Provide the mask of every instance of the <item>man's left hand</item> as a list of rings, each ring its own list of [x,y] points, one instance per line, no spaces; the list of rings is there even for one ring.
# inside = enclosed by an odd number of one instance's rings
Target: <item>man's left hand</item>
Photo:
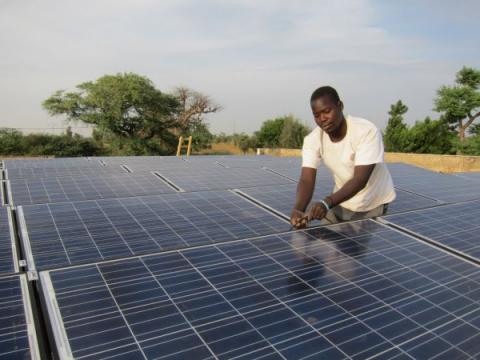
[[[309,222],[310,221],[314,219],[318,220],[322,220],[326,215],[328,210],[325,206],[325,205],[320,202],[314,202],[310,207],[307,213],[308,217]]]

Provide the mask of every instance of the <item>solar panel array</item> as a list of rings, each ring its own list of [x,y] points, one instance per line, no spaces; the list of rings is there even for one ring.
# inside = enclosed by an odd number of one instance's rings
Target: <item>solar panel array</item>
[[[20,160],[8,160],[3,163],[5,206],[0,212],[0,358],[38,358],[40,350],[52,349],[53,354],[42,353],[41,358],[122,359],[265,359],[480,359],[480,288],[478,220],[480,201],[457,202],[479,198],[480,182],[473,178],[441,174],[402,164],[389,164],[397,190],[397,198],[388,208],[391,215],[380,219],[386,225],[370,220],[292,231],[288,222],[302,162],[299,158],[276,158],[268,156],[194,156],[186,158],[146,156]],[[319,199],[333,191],[333,179],[325,167],[318,169],[315,199]]]
[[[151,173],[134,174],[123,173],[119,174],[100,175],[90,176],[82,175],[72,176],[31,178],[9,180],[9,185],[11,189],[11,204],[18,205],[53,203],[69,201],[77,201],[93,199],[114,198],[150,195],[175,192],[175,190],[158,177]]]
[[[278,359],[323,358],[327,359],[402,358],[427,359],[435,357],[446,359],[474,359],[480,355],[480,306],[478,294],[480,279],[478,268],[399,233],[366,221],[353,225],[342,225],[324,229],[270,236],[261,239],[128,259],[123,261],[46,272],[42,274],[43,283],[53,290],[58,309],[54,317],[63,319],[63,324],[56,323],[59,344],[69,343],[63,356],[94,358],[110,357],[130,359],[142,358],[217,359]]]
[[[255,205],[228,191],[167,194],[160,196],[139,197],[79,202],[71,202],[20,207],[19,215],[22,226],[22,238],[30,244],[33,260],[37,269],[44,269],[142,254],[151,252],[252,237],[288,230],[289,224]]]
[[[8,210],[4,208],[0,208],[0,276],[3,275],[18,272],[18,267],[16,249],[15,242],[13,237],[13,233],[11,215]]]
[[[0,277],[0,359],[40,359],[36,332],[31,309],[27,287],[26,274],[4,277]]]
[[[480,261],[480,201],[465,202],[467,203],[449,205],[445,206],[402,214],[388,216],[384,218],[388,222],[402,227],[441,244],[451,249]]]

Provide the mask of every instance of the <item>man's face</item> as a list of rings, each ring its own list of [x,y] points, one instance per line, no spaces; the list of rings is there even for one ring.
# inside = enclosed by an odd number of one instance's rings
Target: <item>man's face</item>
[[[312,112],[316,123],[321,129],[330,134],[336,131],[340,127],[343,117],[342,111],[343,109],[343,104],[340,102],[336,103],[328,96],[324,96],[316,100],[311,103]]]

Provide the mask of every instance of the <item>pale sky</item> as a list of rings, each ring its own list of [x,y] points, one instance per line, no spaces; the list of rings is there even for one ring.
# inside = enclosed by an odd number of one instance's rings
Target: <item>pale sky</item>
[[[254,132],[264,120],[291,113],[312,127],[313,122],[309,107],[309,96],[316,87],[330,85],[336,87],[345,104],[345,112],[371,120],[383,129],[386,124],[390,105],[400,99],[410,108],[405,120],[409,123],[439,115],[432,111],[436,90],[443,84],[452,85],[456,73],[463,65],[480,68],[480,28],[478,24],[480,0],[432,1],[337,0],[333,1],[239,0],[224,1],[204,0],[95,0],[74,1],[70,0],[0,0],[0,127],[13,127],[33,131],[66,126],[61,117],[51,117],[41,108],[41,102],[58,89],[72,90],[79,83],[117,72],[133,72],[149,77],[160,91],[168,92],[177,86],[186,86],[211,96],[225,110],[207,117],[212,132]]]

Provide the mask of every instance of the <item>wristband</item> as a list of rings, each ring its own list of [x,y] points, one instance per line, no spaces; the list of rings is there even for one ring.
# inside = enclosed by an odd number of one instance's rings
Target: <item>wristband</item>
[[[322,200],[320,200],[320,204],[321,202],[325,207],[327,210],[328,212],[330,209],[330,208],[326,201]]]

